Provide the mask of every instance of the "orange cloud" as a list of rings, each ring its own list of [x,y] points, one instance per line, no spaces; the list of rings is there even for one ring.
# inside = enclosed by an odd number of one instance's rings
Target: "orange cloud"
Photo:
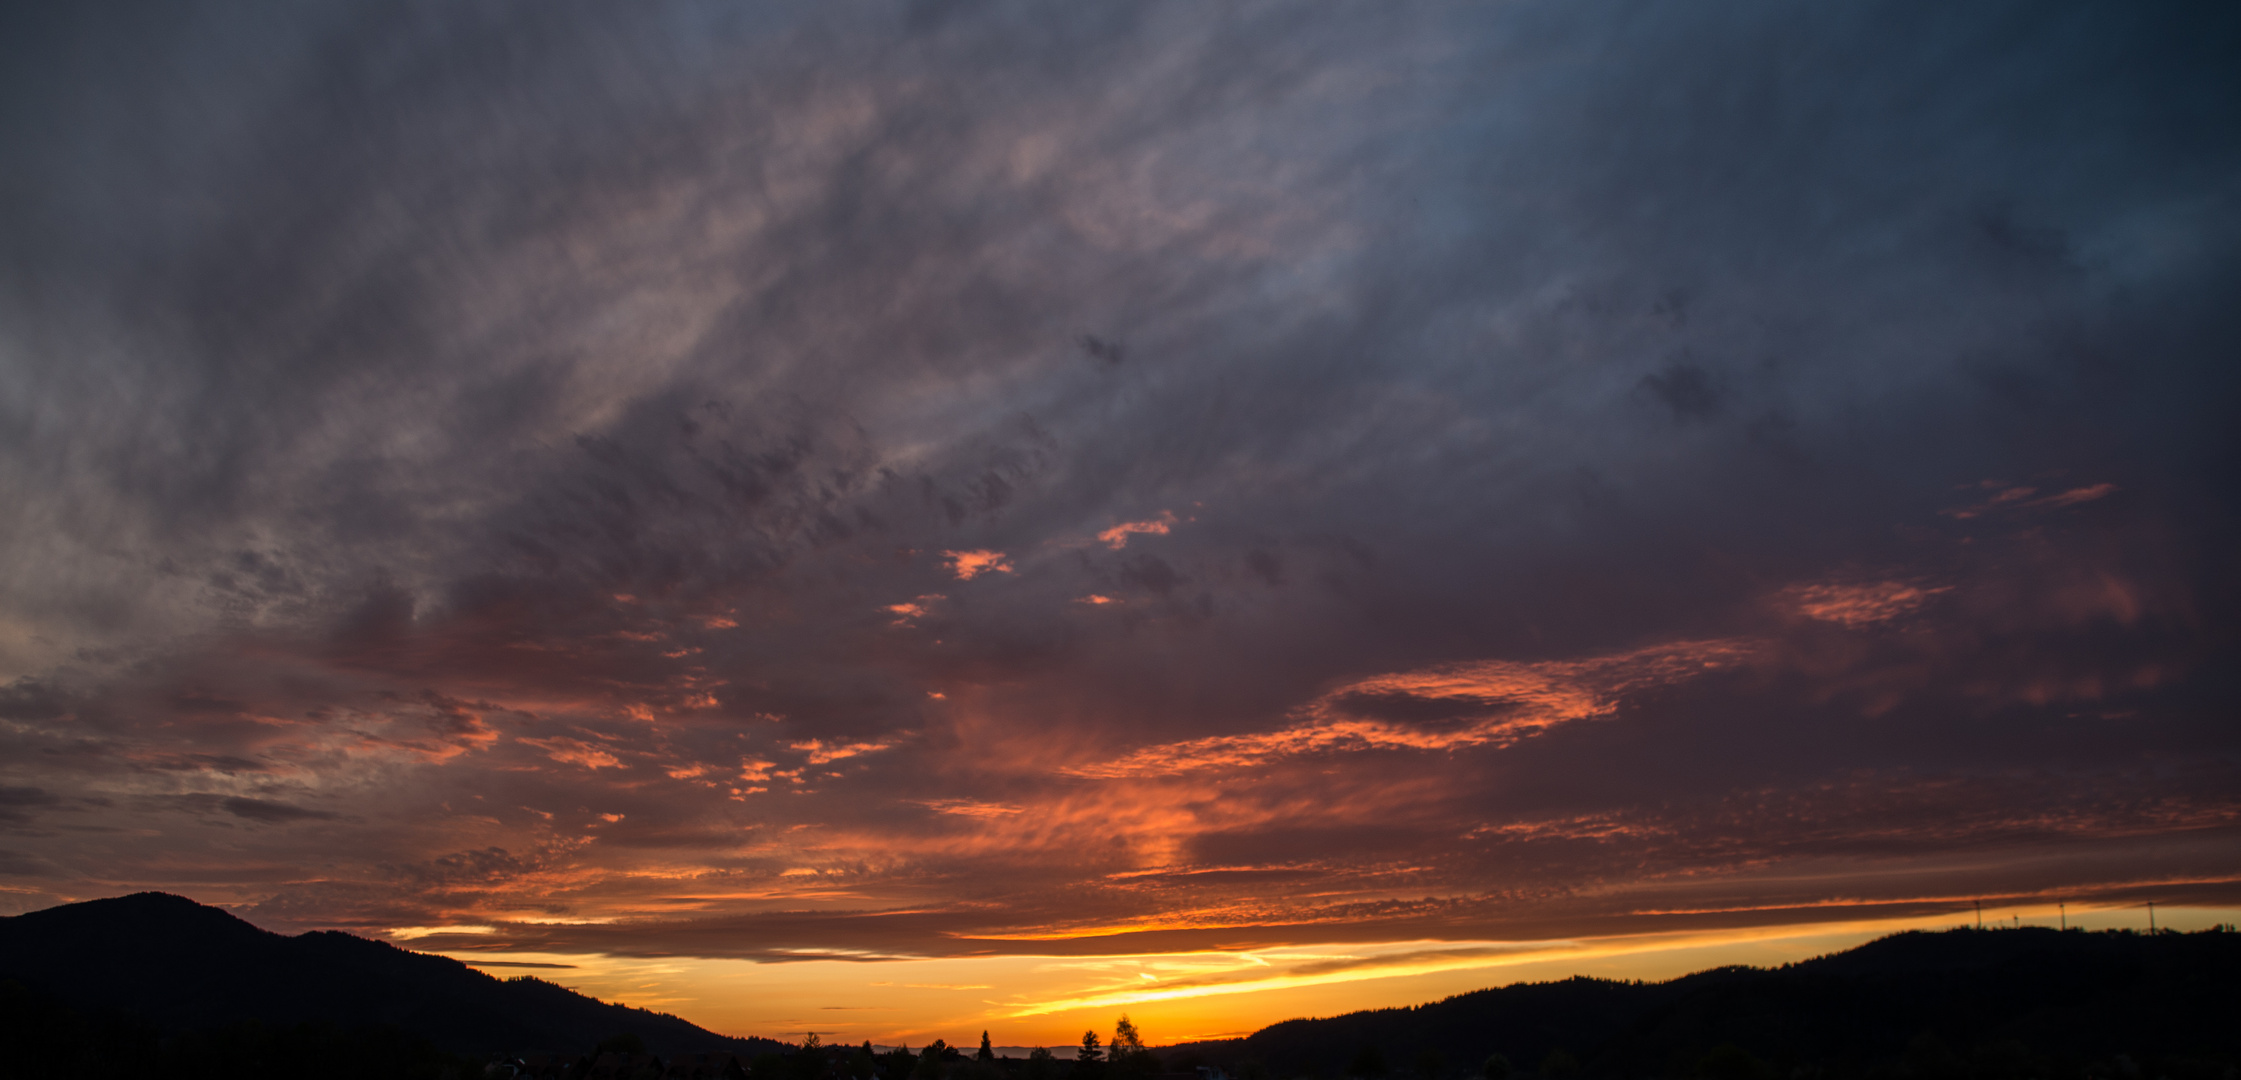
[[[595,770],[604,767],[620,768],[622,762],[611,753],[576,739],[555,736],[551,738],[518,738],[518,742],[541,749],[554,761],[572,764]]]
[[[792,749],[806,753],[809,765],[819,765],[863,754],[889,749],[894,743],[861,741],[844,743],[828,743],[822,740],[810,740],[789,744]]]
[[[997,572],[1010,573],[1013,569],[1008,556],[996,551],[976,549],[963,551],[944,551],[942,556],[950,562],[952,571],[959,580],[970,580],[985,573]]]
[[[915,620],[927,614],[934,603],[947,599],[944,594],[922,594],[910,602],[887,605],[885,609],[897,616],[889,625],[897,627],[908,627]]]
[[[1132,534],[1164,535],[1169,533],[1176,519],[1171,511],[1162,511],[1156,518],[1118,524],[1097,534],[1097,538],[1113,550],[1119,550],[1125,547]]]
[[[1715,640],[1678,643],[1588,660],[1529,663],[1486,661],[1445,665],[1359,680],[1328,692],[1295,713],[1302,722],[1271,732],[1203,738],[1141,749],[1115,761],[1067,769],[1074,775],[1102,778],[1154,776],[1192,770],[1254,766],[1282,757],[1337,751],[1384,750],[1449,750],[1486,745],[1506,746],[1561,724],[1609,715],[1625,692],[1647,686],[1669,684],[1748,658],[1755,649],[1749,642]]]
[[[1824,584],[1791,586],[1780,593],[1784,606],[1807,618],[1854,627],[1884,622],[1914,612],[1936,595],[1951,591],[1951,586],[1927,588],[1901,581],[1886,581],[1868,584]]]
[[[1009,817],[1023,812],[1021,807],[982,802],[969,799],[941,799],[924,801],[920,804],[939,813],[978,818]]]

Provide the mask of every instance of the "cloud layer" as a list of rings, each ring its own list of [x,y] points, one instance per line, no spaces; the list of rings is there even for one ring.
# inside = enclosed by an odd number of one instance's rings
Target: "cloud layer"
[[[2235,351],[2241,345],[2237,21],[2229,10],[2065,5],[1502,4],[1077,6],[931,2],[877,6],[305,4],[199,10],[97,4],[6,15],[0,185],[0,887],[16,909],[152,886],[235,903],[267,925],[394,931],[427,947],[786,959],[1190,951],[1341,941],[1517,940],[1940,910],[1978,896],[2237,902]]]

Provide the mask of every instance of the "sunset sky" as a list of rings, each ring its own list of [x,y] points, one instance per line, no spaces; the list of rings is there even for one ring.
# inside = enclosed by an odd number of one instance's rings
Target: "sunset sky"
[[[1995,919],[2142,926],[2148,900],[2181,922],[2234,921],[2241,882],[2241,8],[2093,3],[752,3],[362,2],[12,4],[0,18],[0,913],[160,888],[285,932],[334,927],[673,1012],[730,1035],[1060,1045],[1129,1011],[1154,1043],[1578,972],[1633,978],[1813,955],[1899,928]]]

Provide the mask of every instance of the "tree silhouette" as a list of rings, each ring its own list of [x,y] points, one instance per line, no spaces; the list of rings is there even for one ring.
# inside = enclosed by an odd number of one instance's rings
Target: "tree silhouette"
[[[976,1060],[982,1062],[993,1062],[995,1058],[988,1031],[984,1030],[982,1034],[980,1045],[976,1055]]]
[[[1092,1030],[1084,1033],[1080,1046],[1077,1051],[1076,1061],[1071,1074],[1080,1080],[1096,1080],[1104,1075],[1106,1054],[1100,1046],[1099,1036]]]
[[[945,1074],[945,1057],[949,1055],[949,1048],[944,1040],[936,1039],[921,1050],[918,1061],[911,1076],[925,1080],[937,1080]]]
[[[1124,1013],[1119,1019],[1110,1046],[1113,1055],[1116,1059],[1145,1049],[1139,1030]]]
[[[1118,1021],[1108,1052],[1108,1059],[1112,1067],[1123,1075],[1150,1076],[1161,1071],[1161,1062],[1144,1044],[1140,1031],[1127,1015],[1123,1014]]]
[[[805,1036],[799,1052],[791,1056],[788,1060],[790,1074],[798,1080],[822,1080],[830,1065],[828,1050],[816,1033],[808,1032]]]
[[[1056,1059],[1049,1049],[1044,1047],[1036,1047],[1031,1050],[1024,1070],[1027,1080],[1054,1080],[1057,1073]]]

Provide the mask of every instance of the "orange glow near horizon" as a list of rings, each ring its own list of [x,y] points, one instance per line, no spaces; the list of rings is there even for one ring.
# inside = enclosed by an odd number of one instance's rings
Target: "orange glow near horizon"
[[[1077,1043],[1083,1030],[1109,1031],[1118,1015],[1129,1014],[1154,1045],[1240,1036],[1285,1019],[1425,1003],[1476,989],[1581,976],[1655,981],[1725,965],[1773,966],[1840,951],[1891,933],[1971,925],[1974,916],[1948,915],[1524,942],[1424,941],[1306,945],[1237,951],[1097,956],[1005,956],[864,962],[821,960],[774,964],[688,957],[643,958],[530,952],[449,954],[501,977],[534,975],[605,1000],[671,1012],[718,1033],[798,1041],[811,1030],[829,1042],[921,1045],[936,1038],[971,1046],[985,1029],[998,1046],[1065,1046]],[[2241,921],[2241,908],[2158,907],[2157,925],[2181,931]],[[2146,927],[2142,907],[2073,907],[2067,925],[2092,930]],[[1985,911],[1985,927],[2054,926],[2064,917],[2054,904],[2034,904]]]

